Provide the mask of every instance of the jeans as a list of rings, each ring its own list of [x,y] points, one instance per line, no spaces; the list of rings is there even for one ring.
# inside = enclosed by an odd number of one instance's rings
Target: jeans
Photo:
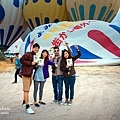
[[[70,90],[70,99],[73,99],[74,97],[74,88],[75,80],[75,76],[76,75],[65,78],[64,76],[65,89],[65,96],[67,100],[69,97],[69,88]]]
[[[15,74],[15,82],[17,82],[17,75],[19,75],[20,69],[16,69]]]
[[[37,102],[37,97],[38,85],[39,87],[39,100],[42,100],[43,92],[44,85],[45,81],[35,81],[34,79],[34,90],[33,94],[34,102]],[[39,86],[39,84],[40,84],[40,85]]]
[[[54,100],[62,101],[63,87],[63,76],[59,75],[57,76],[52,76],[52,82],[54,95]]]

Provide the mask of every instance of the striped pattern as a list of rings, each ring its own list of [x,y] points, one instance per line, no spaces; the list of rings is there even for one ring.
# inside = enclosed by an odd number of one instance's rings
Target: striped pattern
[[[67,8],[70,18],[72,21],[85,20],[100,20],[108,22],[111,22],[113,18],[114,18],[118,11],[120,7],[120,3],[119,0],[92,0],[87,1],[83,0],[67,0],[66,2]]]
[[[66,7],[66,1],[64,0],[24,0],[24,7],[23,11],[26,22],[30,29],[32,30],[37,26],[39,26],[43,24],[54,23],[61,21],[64,21],[69,20]]]
[[[23,0],[12,0],[6,1],[8,0],[3,0],[2,3],[2,5],[5,11],[5,16],[2,23],[0,25],[0,45],[4,45],[9,47],[10,46],[23,34],[27,27],[25,24],[25,22],[23,18],[22,10],[23,4]],[[2,14],[4,14],[3,11]]]

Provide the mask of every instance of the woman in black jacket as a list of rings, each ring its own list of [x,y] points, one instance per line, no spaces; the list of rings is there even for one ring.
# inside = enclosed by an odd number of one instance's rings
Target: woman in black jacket
[[[61,72],[62,70],[63,72],[65,87],[65,94],[66,100],[64,104],[65,105],[71,105],[73,101],[74,95],[74,91],[75,77],[76,72],[74,66],[74,61],[80,57],[81,55],[81,53],[79,49],[78,50],[78,46],[75,46],[76,49],[78,54],[76,56],[72,57],[70,53],[65,48],[62,52],[62,59],[60,65]],[[70,101],[68,100],[69,98],[69,89],[70,91]]]

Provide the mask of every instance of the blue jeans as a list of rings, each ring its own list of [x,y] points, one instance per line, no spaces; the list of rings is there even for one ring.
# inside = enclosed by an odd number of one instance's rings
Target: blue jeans
[[[69,88],[70,90],[70,99],[73,99],[74,97],[74,90],[75,78],[76,80],[75,76],[76,75],[65,78],[64,76],[65,89],[65,96],[67,100],[69,97]]]
[[[54,95],[54,99],[60,101],[62,101],[63,87],[63,76],[59,75],[57,76],[52,76],[52,82]]]

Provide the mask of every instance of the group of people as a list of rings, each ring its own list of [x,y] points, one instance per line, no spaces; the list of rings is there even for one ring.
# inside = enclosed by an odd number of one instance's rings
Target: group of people
[[[34,92],[33,90],[34,106],[36,107],[40,107],[40,104],[46,105],[46,103],[42,100],[44,85],[47,79],[48,77],[49,79],[49,70],[48,66],[51,65],[52,67],[52,81],[54,96],[54,98],[51,103],[57,103],[60,105],[72,105],[72,104],[74,97],[74,86],[76,78],[75,77],[76,72],[75,71],[74,65],[74,61],[81,56],[81,53],[78,47],[78,46],[75,45],[76,51],[77,51],[77,55],[76,56],[72,56],[72,52],[67,43],[66,44],[67,49],[62,50],[61,56],[60,53],[59,47],[54,46],[54,57],[51,59],[49,59],[49,54],[48,50],[44,49],[41,53],[40,58],[44,60],[44,65],[40,65],[36,62],[34,61],[34,57],[32,57],[38,53],[40,48],[39,44],[35,43],[33,46],[32,51],[30,52],[25,53],[20,59],[20,63],[22,64],[21,72],[23,83],[23,90],[24,92],[23,97],[23,101],[22,105],[25,105],[26,107],[26,112],[29,114],[33,114],[34,112],[32,109],[29,104],[29,95],[30,87],[32,83],[32,79],[34,82]],[[65,97],[66,99],[64,103],[63,103],[62,99],[63,95],[63,82],[64,80],[65,88]],[[68,65],[67,63],[67,59],[71,59],[72,61],[72,65]],[[37,98],[38,86],[39,88],[39,98],[37,102]],[[34,69],[34,74],[33,72]]]

